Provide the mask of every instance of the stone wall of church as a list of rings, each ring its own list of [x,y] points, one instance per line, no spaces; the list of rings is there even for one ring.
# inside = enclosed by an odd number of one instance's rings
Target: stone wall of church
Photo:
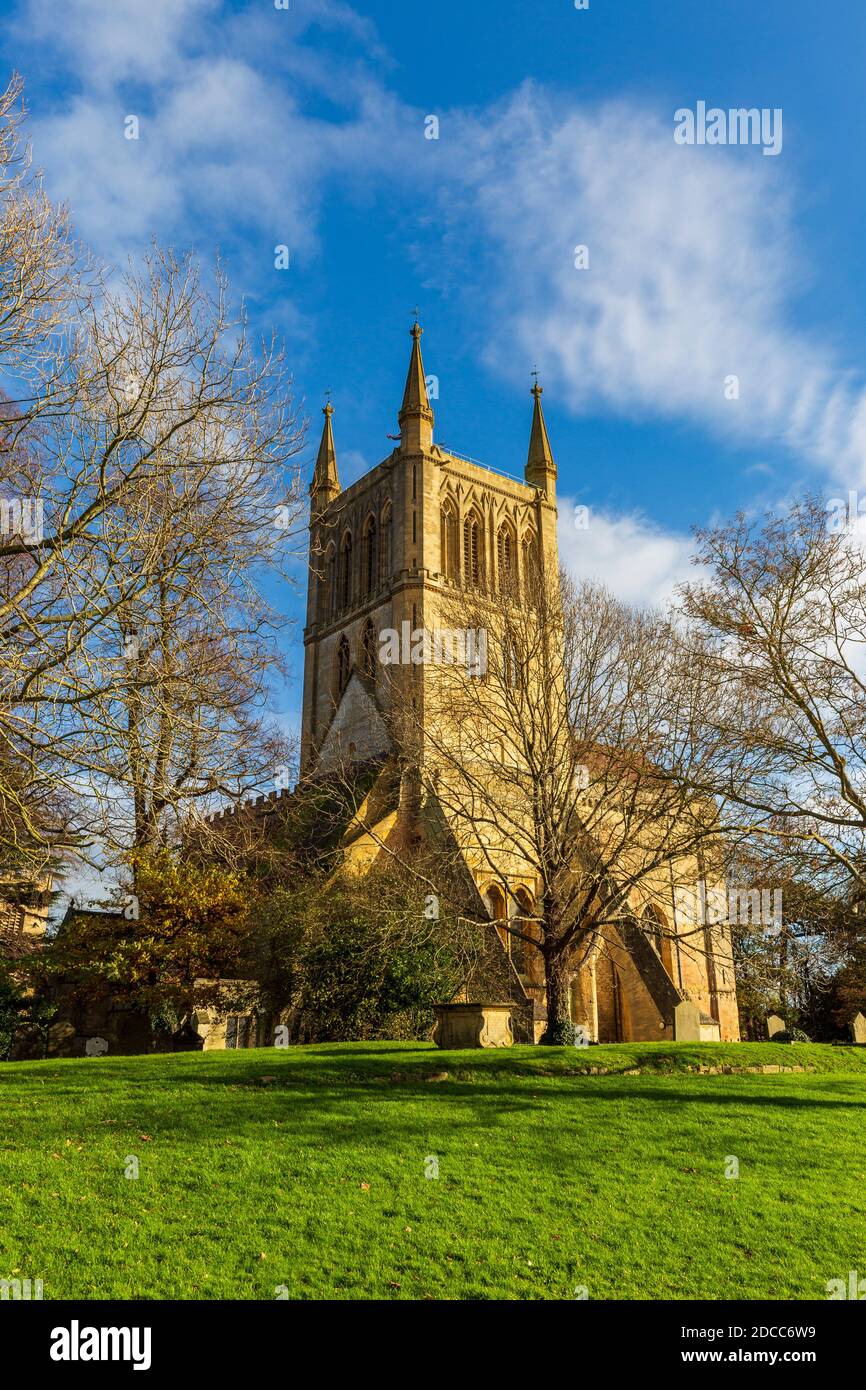
[[[730,929],[724,925],[704,928],[686,925],[679,932],[676,939],[677,954],[683,992],[706,1013],[719,1019],[721,1040],[739,1040],[739,1025],[735,986]],[[715,990],[711,992],[710,980],[713,975],[715,980]]]

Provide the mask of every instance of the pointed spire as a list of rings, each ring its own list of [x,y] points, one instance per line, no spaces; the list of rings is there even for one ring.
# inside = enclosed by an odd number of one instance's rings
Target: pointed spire
[[[325,417],[325,421],[313,475],[310,492],[319,508],[326,506],[340,493],[340,489],[332,425],[333,408],[328,400],[322,412]]]
[[[531,390],[534,401],[533,415],[529,448],[525,472],[526,481],[540,488],[551,495],[555,489],[557,472],[547,431],[541,400],[543,389],[538,383],[537,373],[534,373],[536,379]]]
[[[406,412],[422,409],[430,409],[426,387],[420,343],[423,330],[417,320],[410,331],[413,339],[413,344],[400,415],[401,419]]]
[[[401,429],[401,445],[405,452],[416,452],[429,448],[432,442],[433,413],[429,403],[420,344],[423,331],[416,318],[411,331],[413,343],[402,405],[398,417]]]

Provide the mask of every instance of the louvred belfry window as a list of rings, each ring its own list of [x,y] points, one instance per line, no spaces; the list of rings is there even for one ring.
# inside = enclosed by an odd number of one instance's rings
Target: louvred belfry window
[[[449,578],[458,579],[458,546],[457,541],[458,535],[456,514],[452,503],[448,500],[442,507],[440,515],[441,537],[441,572]]]
[[[477,517],[471,516],[464,521],[464,577],[466,584],[475,587],[480,586],[482,579],[482,529]]]
[[[375,518],[371,516],[367,523],[364,534],[363,573],[364,595],[368,596],[373,593],[378,583],[378,561],[377,530]]]
[[[343,609],[348,608],[350,604],[352,595],[352,540],[351,533],[347,533],[343,540],[341,554],[341,583],[340,602]]]
[[[322,617],[325,622],[333,617],[336,608],[337,590],[337,576],[336,551],[332,543],[328,550],[325,565]]]
[[[497,563],[500,589],[505,590],[510,588],[513,576],[514,545],[511,530],[504,525],[498,530],[497,541]]]
[[[383,582],[390,580],[392,569],[392,513],[390,503],[388,503],[382,512],[381,539],[379,561],[379,580]]]

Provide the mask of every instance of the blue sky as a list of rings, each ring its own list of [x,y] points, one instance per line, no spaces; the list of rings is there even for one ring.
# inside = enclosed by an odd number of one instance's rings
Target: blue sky
[[[560,478],[562,554],[578,572],[598,575],[629,599],[662,599],[688,570],[691,525],[779,503],[807,484],[837,495],[866,485],[864,102],[866,8],[844,0],[725,0],[594,0],[581,12],[568,0],[385,0],[353,6],[340,0],[294,0],[282,11],[270,0],[68,0],[62,5],[3,4],[4,63],[25,75],[35,156],[53,196],[68,201],[79,234],[113,262],[140,255],[152,234],[210,259],[219,246],[236,293],[245,295],[256,326],[284,334],[298,392],[312,421],[309,458],[314,455],[324,388],[333,392],[338,460],[345,483],[389,453],[408,358],[410,309],[421,306],[426,369],[439,378],[436,437],[505,472],[521,473],[529,440],[531,368],[537,364]],[[673,142],[674,111],[702,100],[719,107],[782,108],[783,148],[775,158],[755,146],[683,147]],[[592,509],[586,532],[568,524],[574,501]],[[124,117],[140,119],[140,140],[123,139]],[[277,244],[291,248],[288,271],[273,268]],[[589,270],[573,266],[578,243],[589,247]],[[425,117],[438,116],[439,140],[425,140]],[[739,377],[739,400],[725,399],[728,375]],[[297,704],[297,688],[280,699],[288,714]]]

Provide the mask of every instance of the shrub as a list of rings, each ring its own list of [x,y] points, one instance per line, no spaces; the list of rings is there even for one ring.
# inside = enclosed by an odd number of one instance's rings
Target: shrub
[[[407,884],[399,875],[379,871],[362,880],[344,879],[329,883],[308,879],[292,892],[280,889],[266,904],[260,919],[269,939],[268,993],[275,1011],[291,1003],[291,1028],[301,1041],[414,1040],[429,1037],[434,1023],[433,1003],[451,999],[465,978],[467,966],[467,935],[446,911],[434,921],[424,915],[424,893],[415,882]]]
[[[134,891],[140,915],[130,917],[118,907],[116,911],[94,914],[72,912],[42,958],[49,974],[62,980],[79,998],[97,997],[108,986],[114,1000],[153,1015],[155,1020],[180,1018],[191,1005],[195,979],[240,978],[246,975],[251,945],[249,927],[254,889],[238,875],[219,863],[201,864],[161,849],[129,857],[135,868]]]
[[[791,1027],[775,1034],[770,1040],[772,1042],[795,1043],[808,1043],[812,1040],[803,1030],[796,1027]]]
[[[578,1046],[582,1033],[574,1023],[566,1019],[558,1019],[550,1023],[541,1038],[541,1045],[568,1046]]]

